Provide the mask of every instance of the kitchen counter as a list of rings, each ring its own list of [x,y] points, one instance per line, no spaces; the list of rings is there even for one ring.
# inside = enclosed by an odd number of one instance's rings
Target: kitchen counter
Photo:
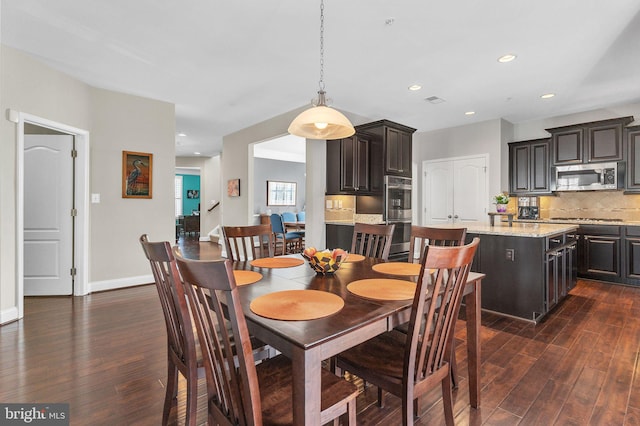
[[[467,233],[524,237],[540,238],[573,231],[578,230],[579,224],[544,223],[538,222],[532,223],[514,222],[512,226],[508,226],[506,222],[501,222],[493,226],[483,223],[460,223],[449,225],[428,225],[430,226],[444,228],[452,228],[467,227]]]
[[[578,225],[582,224],[597,225],[614,225],[623,226],[627,225],[634,226],[640,226],[640,221],[624,221],[614,220],[592,219],[573,219],[569,218],[565,219],[559,218],[552,219],[514,219],[514,223],[526,223],[549,224],[573,224]]]

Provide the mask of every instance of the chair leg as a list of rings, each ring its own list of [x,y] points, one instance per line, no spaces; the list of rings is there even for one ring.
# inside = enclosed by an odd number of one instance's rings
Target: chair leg
[[[442,383],[443,402],[445,418],[445,422],[447,426],[454,426],[453,406],[452,385],[451,370],[449,370],[449,375],[443,378]]]
[[[172,407],[177,405],[178,375],[178,370],[172,361],[170,357],[168,357],[168,368],[166,390],[164,406],[163,411],[163,417],[162,424],[166,426],[169,422],[170,411]]]
[[[190,368],[187,379],[187,397],[186,412],[185,425],[190,426],[196,426],[197,413],[198,385],[198,381],[197,366],[194,366],[194,368]]]
[[[379,387],[378,388],[378,399],[377,404],[379,408],[383,408],[384,406],[384,400],[383,389]]]

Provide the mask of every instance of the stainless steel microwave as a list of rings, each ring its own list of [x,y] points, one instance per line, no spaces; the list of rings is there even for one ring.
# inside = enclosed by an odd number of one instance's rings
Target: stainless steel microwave
[[[559,166],[555,167],[555,191],[580,191],[603,190],[610,190],[623,189],[624,185],[624,176],[625,166],[624,162],[609,162],[605,163],[596,163]]]

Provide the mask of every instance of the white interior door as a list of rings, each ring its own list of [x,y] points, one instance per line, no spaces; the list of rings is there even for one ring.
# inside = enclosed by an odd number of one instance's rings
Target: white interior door
[[[453,161],[434,161],[432,162],[425,162],[424,173],[423,192],[425,210],[423,216],[426,222],[423,224],[432,224],[453,223],[453,212],[454,208],[453,203],[454,184],[453,179]]]
[[[71,213],[73,206],[73,160],[71,154],[73,147],[73,135],[25,135],[24,144],[24,295],[70,295],[73,291],[73,279],[71,272],[73,265],[73,219]]]
[[[429,161],[423,162],[424,178],[423,185],[424,191],[423,196],[424,204],[423,225],[464,222],[486,221],[487,205],[487,156],[470,157]]]
[[[453,165],[453,180],[454,190],[453,194],[454,216],[456,222],[479,222],[486,221],[487,217],[487,206],[486,157],[471,158],[456,160]]]

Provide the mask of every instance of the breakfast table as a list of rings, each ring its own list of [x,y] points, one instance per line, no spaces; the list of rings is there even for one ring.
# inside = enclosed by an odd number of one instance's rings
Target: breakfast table
[[[257,338],[277,349],[292,360],[293,400],[293,417],[295,425],[318,425],[320,421],[321,370],[323,361],[373,337],[408,321],[412,304],[412,299],[396,300],[392,297],[384,300],[357,295],[347,288],[350,283],[366,281],[403,280],[416,282],[417,276],[394,276],[374,271],[374,265],[385,262],[379,259],[360,257],[342,263],[334,274],[321,275],[313,271],[300,255],[289,255],[265,260],[243,261],[234,262],[235,273],[255,272],[258,278],[239,286],[239,292],[250,333]],[[476,409],[480,403],[480,330],[481,282],[484,274],[470,272],[465,290],[468,365],[470,404]],[[289,301],[292,296],[303,299],[299,307],[296,301]],[[309,297],[309,308],[304,306],[304,297]],[[303,315],[301,320],[295,320],[298,311]],[[322,303],[315,298],[324,295]]]

